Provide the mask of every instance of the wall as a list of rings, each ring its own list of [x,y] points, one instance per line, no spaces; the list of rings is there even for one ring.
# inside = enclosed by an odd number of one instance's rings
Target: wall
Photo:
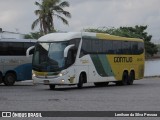
[[[145,72],[144,76],[146,77],[151,76],[160,76],[160,59],[156,59],[158,60],[149,60],[145,62]]]

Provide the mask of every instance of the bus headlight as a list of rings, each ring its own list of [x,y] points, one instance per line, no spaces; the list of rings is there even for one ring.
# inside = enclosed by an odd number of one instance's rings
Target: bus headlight
[[[34,71],[32,69],[32,76],[35,77],[36,77],[36,75]]]
[[[32,76],[35,77],[36,77],[36,74],[33,73]]]
[[[60,77],[65,75],[69,72],[66,70],[64,70],[60,72],[59,75]]]

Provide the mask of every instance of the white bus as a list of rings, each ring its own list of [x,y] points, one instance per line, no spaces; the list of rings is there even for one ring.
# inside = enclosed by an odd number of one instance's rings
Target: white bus
[[[29,39],[25,39],[1,38],[0,41],[0,83],[4,83],[7,86],[15,85],[13,84],[17,81],[30,80],[32,79],[32,63],[31,65],[32,60],[32,56],[28,57],[26,56],[27,54],[27,49],[31,47],[32,46],[34,46],[37,41],[38,40]],[[32,49],[29,54],[33,54],[34,51]]]
[[[33,57],[32,66],[33,70],[32,73],[32,77],[35,83],[42,83],[50,86],[50,89],[54,89],[56,85],[76,85],[81,89],[83,85],[85,83],[93,82],[97,86],[106,85],[110,82],[114,82],[118,85],[132,85],[134,80],[142,79],[144,75],[144,42],[142,39],[121,37],[106,34],[96,33],[92,33],[82,32],[84,33],[76,32],[71,32],[67,33],[52,33],[44,36],[39,39],[37,44],[35,45],[35,49]]]

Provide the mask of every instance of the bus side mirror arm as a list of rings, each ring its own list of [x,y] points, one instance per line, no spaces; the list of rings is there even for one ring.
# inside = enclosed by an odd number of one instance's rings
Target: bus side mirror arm
[[[67,46],[64,50],[64,58],[66,58],[68,54],[68,52],[71,48],[75,46],[74,44]]]
[[[29,53],[31,50],[35,48],[35,46],[32,46],[28,48],[26,52],[26,56],[29,57],[30,56]]]

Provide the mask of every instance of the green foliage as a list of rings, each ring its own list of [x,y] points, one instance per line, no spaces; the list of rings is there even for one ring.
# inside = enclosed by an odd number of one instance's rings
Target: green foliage
[[[28,34],[25,35],[25,39],[39,39],[42,35],[43,37],[43,34],[39,32],[30,32],[32,33]]]
[[[136,26],[134,27],[127,27],[113,28],[115,27],[111,28],[107,28],[103,27],[102,29],[85,29],[85,31],[90,32],[105,33],[113,35],[125,37],[138,38],[143,39],[145,43],[146,57],[148,57],[152,56],[158,52],[158,50],[157,46],[153,43],[151,42],[152,36],[150,35],[148,35],[147,31],[146,33],[147,26]]]

